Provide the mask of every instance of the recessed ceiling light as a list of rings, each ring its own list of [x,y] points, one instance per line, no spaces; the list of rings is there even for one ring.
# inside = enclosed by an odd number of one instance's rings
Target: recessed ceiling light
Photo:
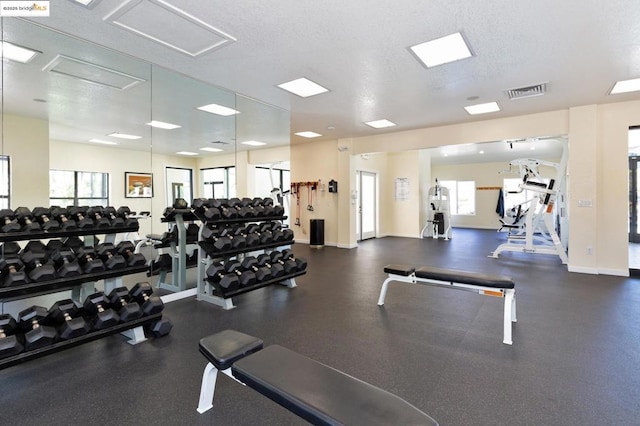
[[[199,154],[197,153],[185,151],[180,151],[175,153],[179,155],[192,156],[196,156]]]
[[[27,63],[37,55],[35,54],[41,53],[41,52],[30,49],[4,41],[2,43],[2,57],[10,60],[22,63]]]
[[[389,127],[396,126],[396,124],[386,119],[380,119],[382,120],[377,120],[373,121],[365,122],[365,124],[376,129]]]
[[[110,134],[107,136],[115,137],[123,139],[127,139],[132,140],[140,139],[142,138],[141,136],[125,134],[123,133],[121,133],[115,132]]]
[[[410,47],[410,49],[424,64],[428,68],[466,58],[471,57],[472,55],[460,32],[416,45]]]
[[[321,134],[311,131],[301,131],[303,132],[298,132],[294,134],[296,135],[307,138],[313,138],[322,136]]]
[[[266,143],[258,141],[254,141],[253,140],[249,141],[241,142],[243,144],[251,146],[257,146],[266,145]]]
[[[153,120],[153,121],[144,124],[157,128],[170,130],[179,128],[182,126],[165,122]]]
[[[534,150],[537,148],[533,147],[530,147],[530,150]]]
[[[482,149],[480,152],[479,150],[479,154],[484,154],[485,153]]]
[[[210,104],[198,107],[196,109],[223,116],[229,116],[241,113],[234,109],[217,104],[213,103],[215,104]]]
[[[328,89],[310,80],[303,77],[295,80],[280,84],[276,87],[279,87],[294,94],[304,98],[323,93],[328,91]]]
[[[117,142],[101,140],[99,139],[93,138],[89,140],[89,142],[101,144],[110,145],[118,145],[118,143]]]
[[[199,149],[202,151],[213,152],[220,152],[224,151],[223,149],[207,147],[204,147]]]
[[[464,107],[467,112],[471,115],[474,115],[495,112],[500,111],[500,108],[496,102],[490,102],[488,103],[478,104]]]
[[[81,5],[89,8],[93,8],[101,0],[72,0],[72,2],[77,3]]]
[[[624,80],[616,82],[616,83],[610,93],[611,94],[627,93],[628,92],[640,91],[640,78],[635,78],[637,79]]]

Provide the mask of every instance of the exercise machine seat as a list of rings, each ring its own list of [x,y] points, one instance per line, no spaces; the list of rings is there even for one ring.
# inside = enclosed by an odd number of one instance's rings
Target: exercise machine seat
[[[225,330],[215,334],[201,339],[199,345],[199,351],[219,370],[224,370],[232,366],[237,360],[262,349],[264,344],[261,339],[233,330]]]
[[[272,345],[234,363],[231,370],[234,377],[311,423],[319,425],[334,425],[338,424],[351,425],[438,425],[432,418],[404,400],[388,392],[278,345]]]
[[[389,264],[384,267],[384,272],[390,274],[405,276],[409,276],[415,272],[415,267],[409,265],[399,264]]]
[[[488,287],[503,289],[512,289],[515,287],[514,280],[510,277],[498,275],[491,275],[465,271],[444,269],[432,267],[422,267],[415,270],[415,275],[417,278],[460,283]]]

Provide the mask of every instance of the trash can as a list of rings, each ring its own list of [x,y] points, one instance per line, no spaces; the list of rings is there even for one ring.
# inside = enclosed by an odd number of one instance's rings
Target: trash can
[[[310,219],[310,246],[314,248],[322,248],[324,245],[324,219]]]

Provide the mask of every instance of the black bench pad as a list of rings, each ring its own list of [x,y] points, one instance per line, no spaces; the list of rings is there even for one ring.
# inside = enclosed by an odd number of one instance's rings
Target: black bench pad
[[[232,373],[239,380],[306,420],[317,425],[438,425],[431,417],[397,396],[332,368],[277,345],[273,345],[238,361],[232,366]]]
[[[201,339],[199,345],[200,352],[219,370],[224,370],[230,367],[237,360],[262,349],[263,345],[263,341],[255,337],[233,330],[225,330]]]
[[[384,272],[386,273],[404,276],[408,276],[414,273],[415,267],[409,265],[399,264],[391,264],[384,267]]]
[[[507,289],[514,289],[514,280],[510,277],[498,275],[493,275],[481,274],[474,272],[444,269],[432,267],[422,267],[415,270],[415,276],[419,278],[436,280],[468,284],[494,288]]]

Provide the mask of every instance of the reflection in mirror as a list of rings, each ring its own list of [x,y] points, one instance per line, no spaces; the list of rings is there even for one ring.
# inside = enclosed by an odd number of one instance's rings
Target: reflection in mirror
[[[177,198],[185,199],[187,203],[191,204],[193,189],[192,169],[172,167],[166,167],[165,180],[166,184],[166,202],[167,206],[172,206]]]
[[[7,18],[3,22],[3,41],[32,50],[36,54],[25,63],[3,57],[4,102],[3,113],[4,153],[11,158],[11,207],[61,205],[127,205],[134,211],[151,211],[151,198],[128,199],[124,180],[126,172],[151,172],[151,128],[148,124],[151,119],[151,68],[148,63],[43,27],[28,21]],[[150,232],[150,224],[142,220],[140,234]]]

